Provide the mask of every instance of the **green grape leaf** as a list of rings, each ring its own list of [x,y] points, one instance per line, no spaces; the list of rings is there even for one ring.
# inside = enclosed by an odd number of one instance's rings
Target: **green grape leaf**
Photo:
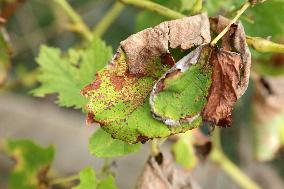
[[[96,156],[97,157],[104,158],[108,157],[121,156],[131,153],[137,152],[140,148],[141,144],[129,144],[117,139],[113,139],[110,134],[101,129],[99,129],[90,137],[89,142],[89,150],[91,154]]]
[[[61,106],[79,108],[83,108],[87,101],[80,95],[80,91],[82,87],[93,80],[95,73],[105,65],[112,55],[112,51],[110,47],[106,46],[105,43],[98,38],[95,37],[87,49],[82,52],[81,51],[75,52],[69,51],[69,57],[63,57],[59,49],[43,46],[41,48],[37,62],[39,64],[41,73],[38,78],[38,81],[42,84],[38,88],[33,90],[32,93],[36,96],[42,97],[47,94],[57,93],[58,95],[57,103]],[[80,60],[78,64],[74,63],[75,59]]]
[[[100,181],[98,185],[98,189],[118,189],[118,187],[116,185],[114,177],[112,175],[108,175],[107,177],[101,180]]]
[[[1,32],[0,33],[0,86],[4,83],[7,77],[7,73],[9,69],[10,65],[10,60],[9,49],[8,45]]]
[[[79,175],[80,179],[80,184],[77,186],[72,188],[75,189],[96,189],[98,185],[98,180],[97,180],[95,172],[92,167],[88,167],[80,171]]]
[[[182,137],[179,139],[173,144],[172,148],[176,162],[181,165],[185,168],[187,169],[191,169],[195,166],[197,162],[197,158],[195,154],[193,145],[190,140],[189,137]]]
[[[9,188],[12,189],[19,189],[17,188],[26,189],[47,188],[47,181],[46,177],[50,166],[54,158],[54,147],[50,146],[47,148],[43,148],[37,145],[30,141],[26,140],[8,140],[6,143],[5,148],[7,152],[16,163],[14,168],[10,175],[9,180]]]
[[[182,132],[197,127],[200,123],[200,118],[190,123],[186,123],[180,127],[170,128],[166,125],[152,117],[148,98],[154,84],[175,62],[170,54],[169,48],[179,48],[186,50],[201,44],[210,42],[210,37],[209,22],[206,14],[201,14],[195,16],[177,20],[162,23],[155,27],[143,31],[133,35],[121,42],[121,46],[112,60],[106,67],[98,72],[95,81],[83,89],[82,93],[89,101],[87,108],[90,114],[92,114],[93,121],[99,123],[104,130],[111,134],[112,137],[125,141],[129,143],[143,142],[151,138],[162,137],[166,137],[172,134]]]
[[[270,0],[263,3],[255,5],[255,6],[247,11],[246,11],[245,15],[246,15],[242,20],[243,23],[247,34],[250,35],[267,38],[265,37],[271,36],[273,40],[275,40],[279,39],[282,35],[284,31],[284,26],[283,28],[284,20],[284,14],[283,16],[284,8],[284,1],[276,0]]]

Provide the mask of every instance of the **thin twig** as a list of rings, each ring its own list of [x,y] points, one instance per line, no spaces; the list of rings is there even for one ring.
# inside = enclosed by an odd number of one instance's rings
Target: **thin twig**
[[[88,27],[84,22],[80,16],[77,13],[70,5],[66,0],[52,0],[56,3],[57,3],[68,16],[72,22],[72,24],[75,26],[72,28],[76,28],[75,31],[82,35],[86,40],[91,40],[93,35],[89,28]]]
[[[54,179],[49,182],[50,185],[59,185],[63,184],[77,180],[79,180],[79,175],[77,174],[73,175],[67,177],[59,178]]]
[[[237,184],[244,189],[261,189],[259,186],[244,173],[226,156],[222,150],[220,139],[220,129],[216,128],[212,136],[213,149],[210,155],[210,159],[214,162],[218,164]]]
[[[258,37],[256,37],[246,36],[246,40],[248,44],[249,45],[253,47],[253,48],[259,52],[271,52],[280,53],[284,53],[284,45],[282,44],[275,43],[271,41]]]
[[[212,40],[210,44],[212,45],[210,46],[215,46],[218,41],[227,33],[232,24],[234,24],[245,11],[248,7],[250,7],[251,4],[248,2],[246,2],[241,8],[241,9],[237,11],[237,14],[224,29]]]
[[[93,34],[98,36],[101,37],[118,16],[122,11],[124,9],[124,5],[123,4],[119,2],[115,2],[113,6],[110,9],[100,21],[96,26],[95,26]]]
[[[127,4],[135,6],[139,8],[146,9],[157,13],[163,16],[173,19],[178,19],[186,16],[182,14],[159,4],[155,3],[151,1],[145,0],[118,0],[125,4]]]

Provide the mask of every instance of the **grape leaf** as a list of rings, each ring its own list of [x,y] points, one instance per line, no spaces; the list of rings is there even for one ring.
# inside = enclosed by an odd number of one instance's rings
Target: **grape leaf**
[[[95,172],[92,167],[88,167],[80,171],[79,175],[80,177],[80,184],[77,186],[72,188],[75,189],[88,189],[93,188],[91,189],[96,189],[98,185],[98,180],[97,180]]]
[[[110,134],[101,129],[98,129],[91,137],[89,140],[89,150],[91,154],[101,158],[104,157],[104,158],[108,157],[119,156],[125,155],[130,153],[137,152],[140,148],[141,144],[128,144],[123,141],[117,139],[113,139]]]
[[[30,141],[26,140],[7,140],[5,147],[6,151],[16,163],[14,168],[10,175],[9,180],[9,189],[17,189],[19,188],[24,189],[47,188],[47,181],[46,177],[50,166],[54,158],[54,147],[50,146],[47,148],[43,148],[37,145]]]
[[[105,65],[112,55],[112,51],[110,47],[106,46],[105,43],[98,38],[95,37],[87,49],[83,52],[79,51],[77,55],[73,52],[72,56],[68,57],[62,57],[60,50],[56,48],[46,47],[48,46],[42,46],[40,52],[37,62],[39,64],[41,73],[38,78],[38,80],[41,84],[41,86],[31,92],[36,96],[42,97],[47,94],[54,93],[58,93],[57,103],[61,106],[79,108],[83,108],[87,101],[80,95],[80,91],[82,87],[93,80],[95,73]],[[74,65],[74,56],[80,56],[78,65]]]
[[[94,121],[100,124],[104,130],[111,134],[115,138],[125,141],[129,143],[143,142],[151,138],[160,137],[165,137],[169,135],[191,129],[199,125],[201,119],[196,119],[194,122],[185,124],[175,128],[169,128],[161,122],[153,118],[150,112],[150,106],[147,99],[152,88],[157,79],[173,65],[174,61],[169,52],[169,48],[180,48],[185,50],[210,41],[209,21],[205,13],[195,16],[162,23],[155,27],[147,29],[131,36],[125,40],[121,42],[121,46],[112,60],[106,67],[98,72],[96,76],[96,80],[82,90],[82,94],[90,100],[87,106],[88,110],[93,116]]]

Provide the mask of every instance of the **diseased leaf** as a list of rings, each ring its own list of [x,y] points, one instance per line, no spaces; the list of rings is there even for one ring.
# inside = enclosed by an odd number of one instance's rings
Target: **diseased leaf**
[[[98,129],[91,137],[89,140],[89,150],[91,154],[101,158],[104,157],[104,158],[109,157],[120,156],[135,152],[137,152],[140,148],[141,144],[129,144],[117,139],[113,139],[110,134],[101,129]]]
[[[82,87],[93,80],[96,72],[104,66],[112,55],[111,48],[106,46],[105,43],[98,38],[94,38],[93,42],[90,45],[86,50],[76,54],[73,50],[73,53],[69,53],[70,57],[62,57],[61,53],[59,49],[43,46],[41,48],[39,56],[37,59],[37,63],[38,63],[40,67],[41,73],[38,78],[41,84],[41,86],[31,92],[36,96],[42,97],[47,94],[58,93],[58,99],[57,103],[61,106],[80,108],[84,107],[87,101],[80,95],[80,91]],[[78,65],[74,64],[74,56],[77,56],[78,63]]]
[[[80,171],[79,175],[80,177],[80,182],[78,186],[72,188],[75,189],[96,189],[98,185],[98,180],[97,180],[95,172],[92,167],[88,167]]]
[[[215,125],[224,126],[231,124],[231,113],[233,106],[237,99],[241,97],[244,92],[247,88],[248,84],[250,69],[250,53],[247,46],[243,29],[241,25],[237,24],[232,26],[229,32],[222,38],[221,49],[213,48],[208,45],[202,46],[193,51],[162,76],[155,85],[150,97],[151,110],[156,118],[162,121],[169,126],[176,126],[186,122],[190,123],[197,118],[202,117],[203,122],[209,122]],[[223,17],[219,17],[216,19],[212,19],[212,24],[217,33],[222,31],[229,23],[229,20]],[[229,51],[234,49],[236,52]]]
[[[11,156],[11,158],[15,160],[15,164],[14,168],[9,177],[9,189],[33,189],[40,188],[44,189],[47,188],[47,178],[46,178],[50,165],[54,158],[54,149],[52,145],[47,148],[43,148],[37,145],[30,141],[26,140],[9,140],[6,144],[6,149],[7,153]]]
[[[195,16],[162,23],[155,27],[147,29],[131,36],[127,39],[121,42],[121,46],[108,66],[97,73],[96,80],[82,90],[82,94],[90,100],[87,107],[90,113],[92,113],[94,121],[100,123],[103,129],[110,133],[113,137],[130,143],[143,142],[151,138],[164,137],[191,129],[199,125],[201,119],[196,119],[190,124],[185,124],[175,128],[170,128],[165,125],[151,116],[149,103],[147,99],[154,84],[158,79],[164,73],[172,66],[174,62],[169,52],[169,48],[175,48],[180,47],[185,50],[194,46],[210,42],[209,20],[205,14]]]

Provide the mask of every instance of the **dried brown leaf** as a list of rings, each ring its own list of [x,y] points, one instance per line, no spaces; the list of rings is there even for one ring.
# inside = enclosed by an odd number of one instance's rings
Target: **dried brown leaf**
[[[153,59],[169,52],[169,48],[175,48],[179,47],[184,50],[188,49],[194,46],[200,45],[205,43],[209,43],[211,39],[210,34],[210,29],[209,20],[206,13],[202,14],[162,23],[153,28],[149,28],[135,34],[131,36],[125,40],[121,42],[121,46],[127,55],[127,59],[129,67],[129,73],[132,74],[144,75],[148,72],[146,71],[147,66]]]
[[[210,88],[208,97],[208,101],[202,113],[203,120],[207,122],[211,122],[220,126],[225,126],[230,125],[232,120],[231,115],[232,108],[237,99],[237,92],[238,84],[240,80],[240,69],[242,65],[242,60],[240,55],[236,53],[220,49],[214,49],[212,52],[211,57],[209,61],[213,68],[212,79],[212,83]]]
[[[194,180],[189,172],[181,168],[176,166],[174,163],[172,155],[171,156],[168,152],[163,154],[159,154],[158,156],[154,157],[150,157],[146,164],[141,176],[139,179],[137,186],[138,189],[200,189],[200,187]]]

